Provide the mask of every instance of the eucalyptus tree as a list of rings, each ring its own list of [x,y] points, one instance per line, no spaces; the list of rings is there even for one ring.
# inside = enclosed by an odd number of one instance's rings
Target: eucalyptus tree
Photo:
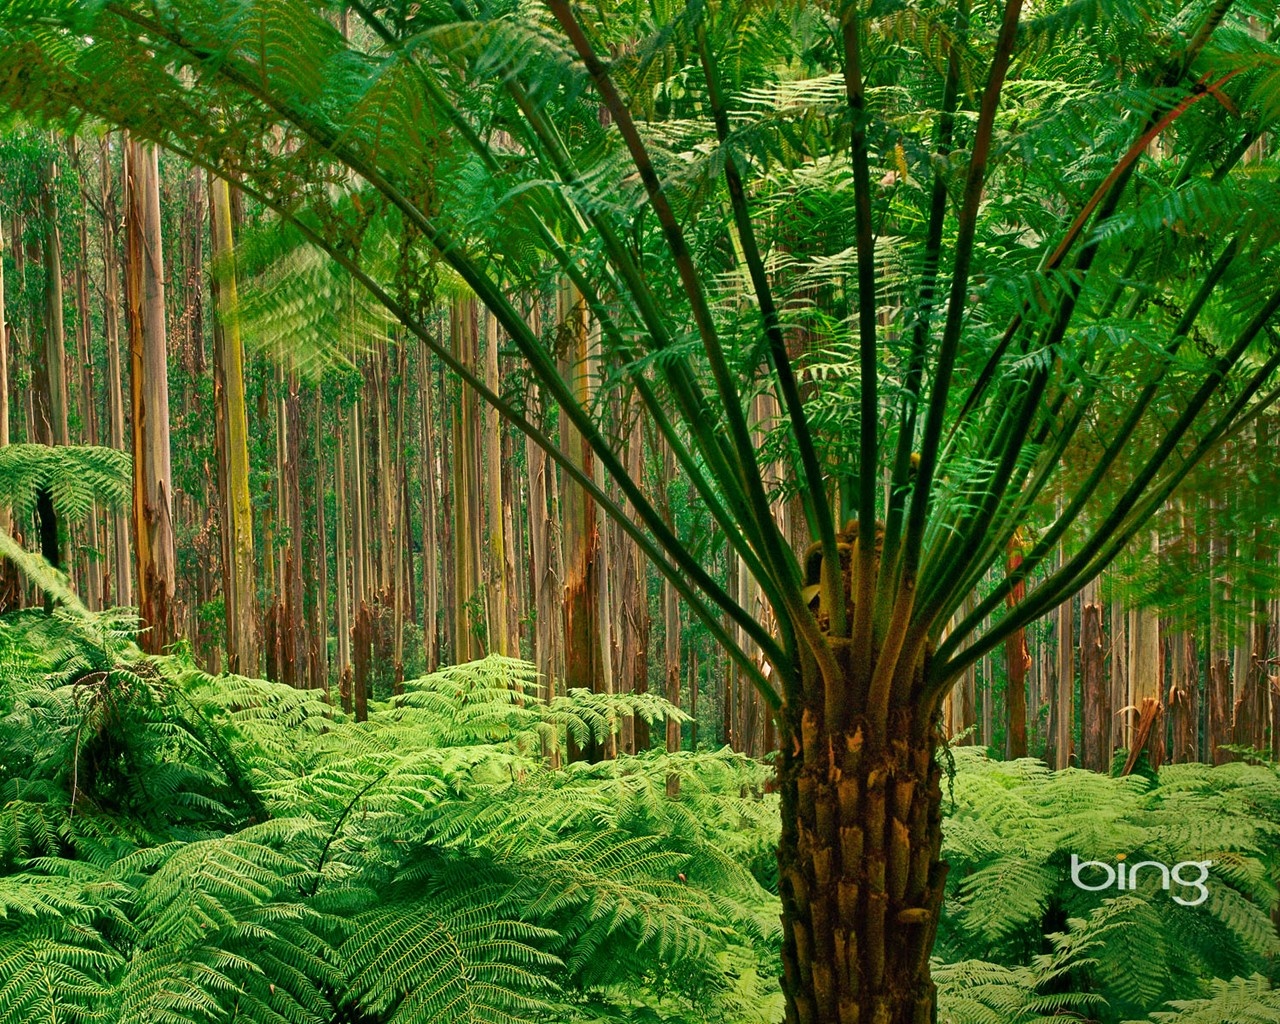
[[[939,704],[968,665],[1083,586],[1127,546],[1205,452],[1276,398],[1274,162],[1248,155],[1275,124],[1280,49],[1249,31],[1249,16],[1267,13],[1240,0],[1047,3],[877,0],[871,4],[596,2],[397,4],[311,0],[7,0],[3,4],[3,99],[37,116],[105,119],[224,174],[279,215],[284,229],[360,282],[420,342],[536,444],[624,530],[761,693],[779,724],[784,991],[792,1024],[920,1024],[936,1015],[929,964],[947,868],[940,858]],[[545,400],[578,432],[616,489],[601,488],[509,394],[497,394],[428,327],[436,284],[471,290],[504,330]],[[635,399],[688,491],[765,599],[766,615],[742,606],[663,515],[595,414],[609,394]],[[600,388],[587,408],[557,362],[553,333],[533,330],[515,299],[566,280],[583,296],[599,338]],[[808,535],[794,544],[774,519],[779,497],[801,509]],[[783,412],[759,446],[749,410],[762,392]],[[1019,568],[987,581],[1019,529],[1027,539]],[[765,464],[785,467],[773,490]]]

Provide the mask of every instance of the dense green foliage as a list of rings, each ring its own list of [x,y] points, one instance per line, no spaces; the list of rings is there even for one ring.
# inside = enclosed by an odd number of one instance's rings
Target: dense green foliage
[[[66,606],[53,615],[19,612],[0,625],[2,741],[0,1020],[227,1021],[771,1020],[774,1008],[759,969],[777,942],[776,906],[749,869],[767,864],[773,806],[756,798],[766,770],[735,754],[655,756],[549,771],[540,744],[554,725],[580,734],[613,728],[619,714],[680,715],[656,697],[571,695],[546,706],[523,694],[531,679],[525,664],[493,658],[413,681],[357,726],[315,693],[239,677],[208,677],[180,658],[144,660],[132,644],[133,621],[116,613],[92,616]],[[680,799],[666,799],[667,779],[681,778]]]
[[[960,990],[951,1008],[955,1021],[1019,1021],[1066,1007],[1106,1023],[1140,1017],[1169,1000],[1212,994],[1212,979],[1274,972],[1280,941],[1270,917],[1280,873],[1280,776],[1273,766],[1232,764],[1214,768],[1201,764],[1168,765],[1156,776],[1111,777],[1074,769],[1051,773],[1038,761],[996,762],[970,751],[957,751],[958,769],[943,851],[951,866],[951,883],[935,954],[956,964],[939,970],[939,983]],[[1083,861],[1177,862],[1212,860],[1205,901],[1197,906],[1180,906],[1149,869],[1137,890],[1088,892],[1072,885],[1068,863],[1073,852]]]
[[[777,816],[766,767],[726,751],[631,757],[552,770],[542,752],[566,728],[581,737],[614,729],[621,714],[680,715],[656,696],[571,694],[546,705],[524,692],[532,680],[526,664],[494,657],[415,680],[357,725],[317,693],[235,676],[209,677],[180,656],[146,660],[133,644],[134,620],[121,613],[88,614],[29,556],[24,567],[64,602],[55,612],[11,613],[0,624],[0,1021],[232,1022],[661,1021],[769,1024],[781,1013],[775,982],[778,932],[773,861]],[[1280,778],[1272,765],[1172,766],[1153,777],[1112,778],[1074,770],[1052,773],[1035,761],[999,763],[974,750],[957,750],[945,852],[954,867],[939,943],[940,1020],[956,1024],[1029,1024],[1068,1010],[1107,1024],[1141,1018],[1168,1000],[1181,1000],[1152,1021],[1275,1021],[1280,1001],[1265,983],[1280,945],[1268,916],[1280,874]],[[1158,860],[1213,859],[1209,899],[1199,907],[1177,907],[1150,879],[1134,893],[1087,893],[1070,886],[1068,852],[1104,860],[1120,852]]]

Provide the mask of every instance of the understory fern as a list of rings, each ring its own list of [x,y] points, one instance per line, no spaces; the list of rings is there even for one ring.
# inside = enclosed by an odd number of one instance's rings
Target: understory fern
[[[68,594],[56,611],[13,614],[0,621],[0,946],[0,1022],[241,1022],[398,1024],[626,1020],[638,1006],[665,1007],[674,1020],[774,1021],[777,901],[746,864],[762,862],[772,840],[773,798],[760,799],[768,769],[731,752],[631,757],[552,770],[542,751],[565,738],[604,740],[630,714],[656,722],[682,714],[657,696],[572,693],[547,704],[536,698],[529,665],[496,657],[405,682],[403,695],[370,706],[368,722],[356,723],[316,693],[243,677],[205,675],[181,657],[147,658],[132,643],[135,621],[121,613],[89,614]],[[666,795],[672,777],[680,781],[679,798]]]
[[[976,1009],[975,998],[994,1013],[1001,999],[1019,1008],[1008,1019],[1021,1021],[1026,1014],[1075,1011],[1069,993],[1091,993],[1100,1003],[1085,1012],[1088,1019],[1111,1023],[1145,1015],[1169,1001],[1191,995],[1209,996],[1220,979],[1275,971],[1280,942],[1272,917],[1280,874],[1280,775],[1272,765],[1236,763],[1215,767],[1195,763],[1165,766],[1154,780],[1137,776],[1118,778],[1075,769],[1054,772],[1038,761],[997,762],[969,747],[956,752],[955,806],[944,826],[944,855],[951,864],[947,897],[935,953],[945,961],[978,963],[991,972],[981,984],[967,985],[951,1001],[955,1024],[1000,1020]],[[1070,867],[1073,854],[1080,861],[1174,864],[1210,861],[1203,902],[1183,906],[1172,899],[1183,887],[1163,888],[1161,872],[1148,868],[1137,889],[1088,891],[1073,884]],[[939,973],[944,990],[959,969],[954,963]]]
[[[0,616],[0,1024],[511,1024],[776,1024],[781,1016],[775,849],[779,814],[767,766],[729,751],[658,753],[556,767],[546,753],[571,736],[581,745],[605,740],[631,714],[656,723],[681,712],[654,695],[571,694],[542,702],[530,665],[496,656],[415,679],[357,723],[323,694],[244,677],[205,675],[182,656],[144,657],[133,642],[137,622],[126,612],[87,613],[48,567],[31,562],[57,606]],[[1280,774],[1269,764],[1167,766],[1155,780],[1052,771],[1034,760],[1003,763],[960,749],[943,850],[952,867],[934,963],[943,1024],[1045,1024],[1068,1017],[1102,1024],[1280,1021],[1273,974],[1280,945],[1270,918],[1280,877]],[[1070,884],[1070,854],[1086,859],[1213,860],[1206,901],[1179,907],[1149,878],[1137,890],[1085,892]]]

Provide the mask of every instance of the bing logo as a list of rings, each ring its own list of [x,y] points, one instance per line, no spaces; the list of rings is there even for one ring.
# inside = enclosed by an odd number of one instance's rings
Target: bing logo
[[[1081,861],[1074,852],[1071,857],[1071,880],[1076,887],[1085,891],[1096,892],[1114,888],[1121,891],[1136,889],[1140,872],[1145,872],[1144,877],[1157,876],[1166,892],[1174,884],[1196,892],[1194,898],[1178,894],[1172,895],[1173,901],[1183,906],[1197,906],[1205,902],[1208,892],[1206,883],[1212,861],[1183,861],[1170,866],[1156,861],[1144,861],[1130,865],[1125,864],[1126,854],[1117,856],[1115,865],[1099,861]],[[1094,880],[1086,881],[1081,875],[1086,873]],[[1184,873],[1193,876],[1184,878]]]

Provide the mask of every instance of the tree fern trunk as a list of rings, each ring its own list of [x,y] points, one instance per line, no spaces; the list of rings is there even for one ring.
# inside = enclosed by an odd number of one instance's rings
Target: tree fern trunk
[[[159,654],[173,638],[175,575],[176,564],[173,528],[164,286],[157,149],[130,138],[126,145],[126,305],[129,323],[134,471],[133,524],[139,612],[145,630],[139,639],[145,651]]]
[[[846,727],[830,727],[824,717],[824,685],[811,661],[804,668],[804,701],[788,706],[782,723],[780,781],[783,828],[778,855],[784,931],[782,984],[787,998],[787,1024],[932,1024],[936,1019],[934,988],[928,964],[946,877],[946,865],[939,860],[941,837],[941,773],[933,753],[939,741],[936,716],[907,702],[891,708],[886,729],[878,734],[867,719],[856,718]],[[854,656],[845,640],[843,664],[845,692],[852,693]],[[924,664],[913,668],[912,680],[919,686]]]

